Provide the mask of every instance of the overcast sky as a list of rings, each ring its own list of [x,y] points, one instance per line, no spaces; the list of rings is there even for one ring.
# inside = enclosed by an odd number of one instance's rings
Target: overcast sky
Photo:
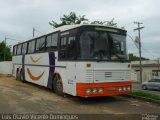
[[[59,18],[64,14],[69,14],[72,10],[78,15],[85,15],[91,21],[97,20],[102,21],[106,21],[111,20],[113,17],[119,28],[120,27],[124,26],[130,36],[134,39],[138,33],[132,30],[138,26],[132,22],[137,21],[143,22],[142,26],[146,27],[141,31],[142,45],[142,56],[147,57],[151,59],[157,59],[160,55],[160,11],[159,13],[160,5],[160,0],[0,0],[0,41],[4,40],[5,34],[9,38],[16,39],[22,41],[24,41],[32,37],[32,30],[33,26],[40,32],[36,32],[36,35],[39,35],[41,33],[45,33],[53,29],[48,23],[49,21],[53,20],[59,22]],[[138,56],[138,50],[135,46],[132,40],[128,36],[127,39],[128,53],[133,53]],[[13,45],[18,42],[13,40],[7,39],[7,45]]]

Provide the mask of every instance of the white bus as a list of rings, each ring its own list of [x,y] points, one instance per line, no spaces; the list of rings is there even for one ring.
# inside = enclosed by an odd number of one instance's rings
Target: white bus
[[[109,96],[112,96],[124,94],[129,94],[131,91],[130,70],[130,66],[127,60],[126,43],[126,31],[121,29],[110,27],[98,25],[67,25],[55,29],[51,32],[21,43],[14,45],[13,50],[13,73],[16,78],[24,82],[26,81],[46,87],[55,91],[55,93],[59,95],[68,94],[75,96],[86,97]]]

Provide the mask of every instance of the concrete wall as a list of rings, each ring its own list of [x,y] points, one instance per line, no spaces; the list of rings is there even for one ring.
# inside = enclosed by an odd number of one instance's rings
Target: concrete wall
[[[160,63],[156,60],[152,60],[148,61],[142,61],[142,70],[143,68],[142,75],[142,81],[144,82],[154,78],[160,78],[160,73],[159,71],[159,76],[155,76],[153,73],[154,70],[160,71]],[[132,66],[131,69],[131,80],[135,82],[139,82],[139,77],[140,79],[139,74],[140,76],[138,69],[139,71],[139,65],[139,61],[138,61],[131,62],[131,65],[138,65],[138,66]]]
[[[145,60],[147,61],[142,61],[142,64],[157,64],[158,62],[158,60]],[[139,64],[139,61],[131,61],[131,64]]]
[[[12,67],[13,69],[12,61],[3,61],[5,62],[0,62],[0,74],[5,74],[3,75],[12,74]]]

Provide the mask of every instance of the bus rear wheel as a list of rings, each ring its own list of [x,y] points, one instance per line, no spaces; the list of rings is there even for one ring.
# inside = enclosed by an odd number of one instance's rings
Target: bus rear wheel
[[[54,90],[57,95],[62,96],[64,95],[63,90],[63,86],[62,81],[58,75],[55,75],[53,82],[53,84]]]

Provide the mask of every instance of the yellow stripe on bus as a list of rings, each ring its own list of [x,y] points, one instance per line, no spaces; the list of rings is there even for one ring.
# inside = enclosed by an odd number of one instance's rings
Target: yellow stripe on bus
[[[38,59],[33,59],[33,57],[31,55],[30,58],[33,63],[37,63],[42,57],[41,55]]]

